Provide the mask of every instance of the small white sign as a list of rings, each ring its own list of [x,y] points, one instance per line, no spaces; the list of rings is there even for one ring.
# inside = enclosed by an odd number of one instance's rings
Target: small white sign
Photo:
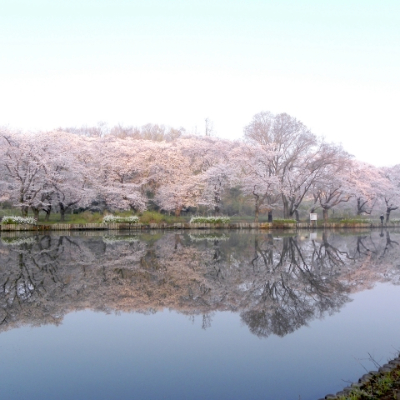
[[[317,213],[310,213],[310,221],[317,221]]]

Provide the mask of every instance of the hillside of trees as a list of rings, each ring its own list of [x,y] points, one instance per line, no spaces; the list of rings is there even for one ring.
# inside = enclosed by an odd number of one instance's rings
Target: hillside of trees
[[[183,212],[210,214],[252,214],[256,222],[261,215],[271,214],[297,220],[311,212],[320,212],[325,219],[336,209],[344,204],[356,215],[386,214],[387,223],[391,214],[400,205],[400,165],[379,168],[355,159],[338,144],[330,143],[312,133],[303,123],[285,113],[276,115],[269,112],[257,113],[244,129],[242,140],[228,140],[208,135],[204,136],[189,134],[184,130],[149,124],[140,128],[116,126],[110,128],[102,123],[95,127],[65,128],[49,132],[21,133],[4,128],[0,129],[0,204],[20,210],[23,216],[31,212],[36,218],[43,212],[48,218],[51,212],[60,212],[62,221],[71,210],[113,211],[128,210],[139,212],[149,209],[179,215]]]

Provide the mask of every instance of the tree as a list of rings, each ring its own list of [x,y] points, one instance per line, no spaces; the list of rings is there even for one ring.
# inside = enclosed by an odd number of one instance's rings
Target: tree
[[[283,205],[284,217],[287,218],[297,213],[298,208],[311,186],[313,181],[313,177],[316,173],[315,167],[319,164],[312,160],[317,157],[321,146],[316,137],[306,126],[296,119],[285,113],[275,115],[270,112],[262,112],[255,115],[251,123],[244,128],[244,133],[245,137],[249,142],[257,144],[269,152],[274,151],[274,156],[267,160],[268,164],[268,174],[275,177],[279,181],[281,198]]]
[[[271,145],[267,146],[255,145],[245,145],[245,144],[232,153],[232,167],[236,169],[236,173],[240,180],[241,188],[244,194],[253,197],[254,201],[255,222],[258,222],[259,217],[259,213],[268,210],[272,210],[276,205],[276,200],[280,193],[280,183],[279,178],[275,175],[271,169],[271,163],[276,156],[276,151],[273,150]]]
[[[400,166],[398,163],[396,166],[383,168],[383,173],[388,182],[388,186],[386,188],[383,198],[386,209],[386,223],[390,222],[389,221],[391,212],[399,208],[400,184]]]
[[[219,211],[221,194],[228,183],[229,168],[225,165],[228,159],[228,154],[233,144],[225,140],[209,137],[184,136],[169,142],[161,142],[154,147],[154,156],[151,162],[151,169],[153,178],[156,203],[165,211],[174,211],[178,217],[183,209],[189,207],[195,207],[199,204],[204,204]]]
[[[95,159],[95,169],[94,188],[110,210],[123,210],[130,209],[136,211],[142,211],[146,209],[146,199],[143,188],[148,181],[147,159],[154,146],[151,142],[142,140],[134,140],[131,138],[122,139],[113,137],[106,137],[100,141],[96,141],[92,149]]]
[[[20,208],[23,216],[26,216],[30,207],[34,210],[36,219],[40,209],[47,204],[49,192],[51,188],[47,171],[46,159],[46,150],[41,147],[37,137],[30,135],[24,135],[3,131],[0,138],[3,149],[3,156],[1,160],[2,169],[4,172],[3,188],[6,187],[7,196],[13,203],[16,207]]]
[[[356,211],[357,215],[366,214],[371,214],[378,200],[382,198],[389,188],[390,184],[389,180],[385,176],[382,169],[366,163],[357,160],[353,160],[351,169],[352,173],[352,180],[356,202]]]
[[[198,166],[201,176],[200,175],[202,194],[199,203],[206,206],[213,211],[214,215],[220,214],[223,193],[226,189],[238,183],[237,175],[235,170],[232,166],[230,158],[234,150],[240,148],[240,143],[235,141],[229,141],[216,138],[206,137],[204,138],[197,138],[195,146],[191,148],[190,155],[193,160],[197,159]]]
[[[351,173],[351,164],[347,153],[344,152],[337,154],[336,162],[328,165],[324,170],[324,174],[322,178],[318,180],[313,189],[314,203],[313,210],[317,202],[322,209],[324,221],[326,222],[328,218],[328,211],[334,207],[341,203],[348,202],[354,195]]]
[[[229,164],[221,163],[211,167],[202,174],[203,186],[202,195],[199,204],[202,204],[213,210],[214,215],[218,215],[221,210],[222,196],[225,189],[232,186],[237,181],[234,171]]]
[[[345,161],[349,156],[338,146],[321,141],[307,154],[305,158],[303,156],[299,157],[296,163],[289,170],[282,179],[281,184],[283,196],[284,210],[286,208],[287,216],[291,218],[295,217],[298,222],[299,219],[298,208],[305,199],[311,198],[314,188],[322,181],[327,178],[327,171],[331,171],[338,164]]]
[[[192,151],[195,147],[196,139],[192,137],[181,140],[176,140],[170,143],[161,143],[158,147],[153,161],[152,170],[158,172],[154,175],[156,184],[156,191],[155,200],[161,209],[168,211],[174,211],[176,216],[180,216],[181,211],[185,208],[197,205],[201,195],[201,171],[198,158]]]

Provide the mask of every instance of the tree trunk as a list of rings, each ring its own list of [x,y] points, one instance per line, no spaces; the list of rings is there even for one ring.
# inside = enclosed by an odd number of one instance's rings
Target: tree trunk
[[[361,200],[360,198],[357,198],[357,216],[361,215],[362,211]]]
[[[43,209],[43,210],[46,214],[45,217],[45,221],[48,222],[49,220],[52,208],[50,205],[47,209]]]
[[[283,211],[284,219],[288,219],[289,217],[289,205],[288,201],[285,196],[282,195],[283,207]]]
[[[259,222],[259,204],[258,199],[256,199],[255,206],[255,218],[254,222],[257,223]]]
[[[327,222],[328,218],[328,210],[327,208],[323,208],[323,216],[324,222]]]
[[[65,222],[65,214],[66,210],[63,204],[64,203],[59,203],[60,209],[61,222]]]
[[[291,212],[290,210],[289,217],[291,219],[293,219],[293,214],[295,219],[298,223],[299,221],[299,213],[297,208],[294,208]]]
[[[32,207],[32,209],[34,214],[34,218],[37,222],[39,218],[39,215],[40,209],[35,207]]]
[[[177,207],[175,210],[175,217],[179,217],[181,213],[182,207]]]
[[[218,216],[220,212],[221,196],[220,198],[219,192],[215,187],[214,194],[214,205],[215,203],[214,210],[214,216]]]
[[[390,207],[387,207],[386,214],[386,223],[388,223],[390,218],[390,214],[392,210]]]

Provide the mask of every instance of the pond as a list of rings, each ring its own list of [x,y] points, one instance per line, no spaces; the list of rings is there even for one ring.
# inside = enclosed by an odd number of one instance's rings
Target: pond
[[[197,231],[102,235],[97,232],[33,235],[2,234],[0,248],[0,376],[2,399],[234,399],[313,400],[338,391],[396,355],[400,349],[400,317],[397,309],[400,297],[400,230],[359,232],[317,231],[281,232]]]

